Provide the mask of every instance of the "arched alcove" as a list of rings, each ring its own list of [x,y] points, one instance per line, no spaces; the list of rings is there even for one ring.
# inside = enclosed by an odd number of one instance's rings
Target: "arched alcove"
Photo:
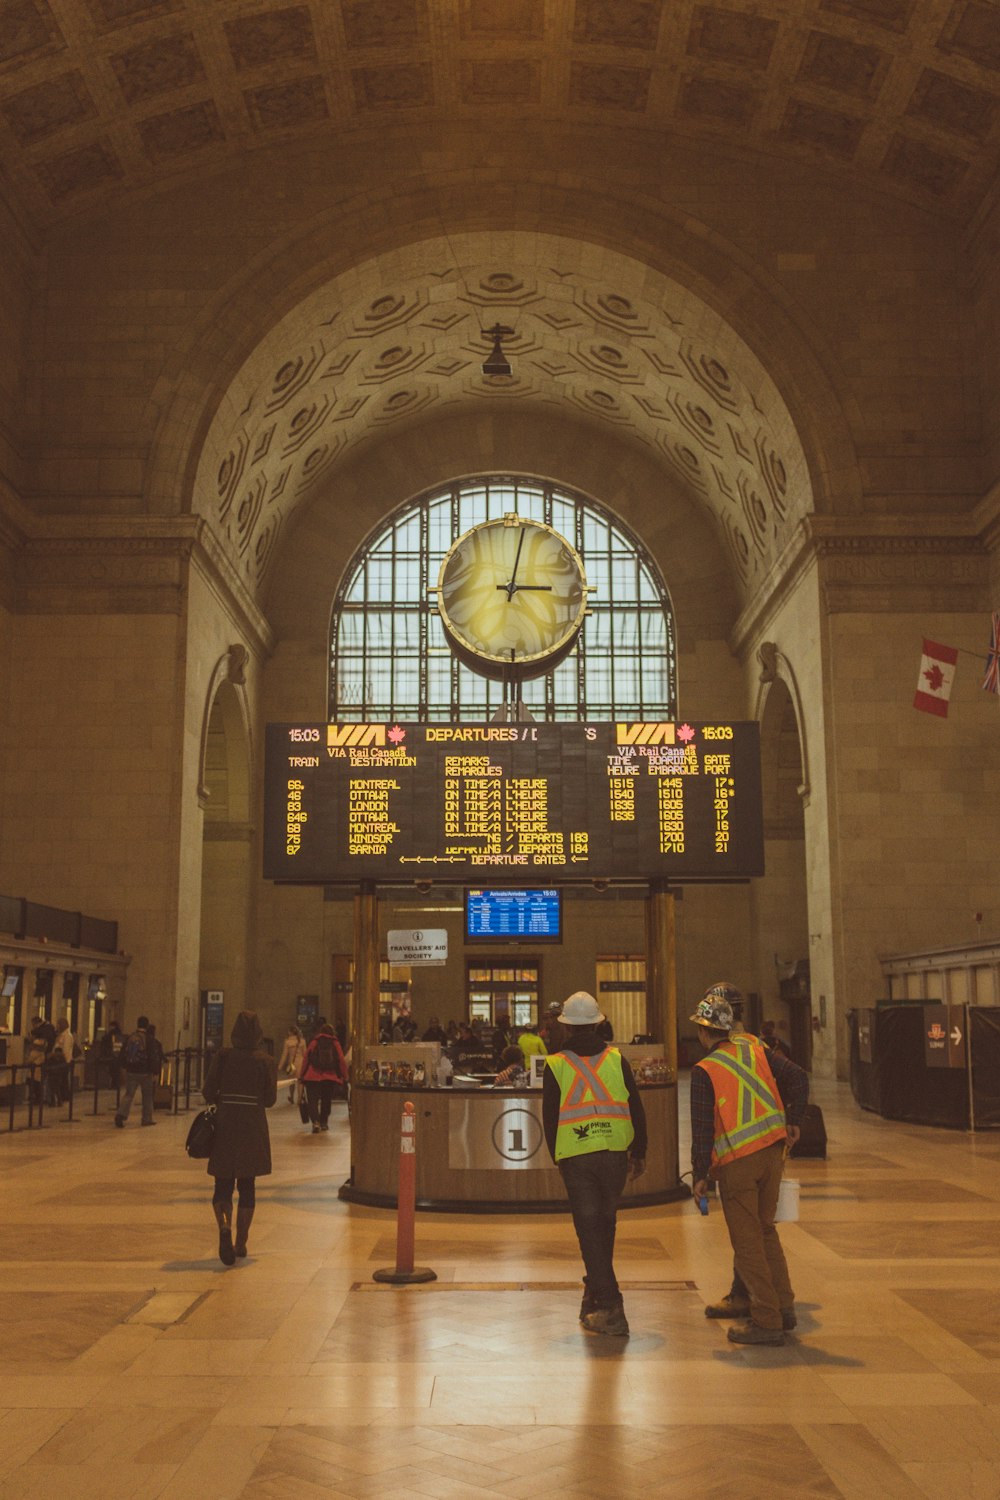
[[[753,885],[752,907],[761,989],[762,1016],[777,1020],[782,1039],[792,1042],[797,1061],[808,1066],[811,1049],[807,1010],[803,1016],[801,1003],[808,998],[809,932],[807,898],[804,800],[805,774],[798,715],[792,687],[783,676],[776,675],[768,685],[760,713],[765,875]],[[792,989],[805,985],[805,993],[797,1000],[789,998]]]
[[[199,989],[223,992],[227,1019],[231,1019],[246,1003],[247,946],[251,874],[250,849],[251,766],[250,745],[242,686],[227,676],[217,682],[206,713],[200,792],[204,815],[201,884],[201,915]],[[220,662],[216,677],[229,666],[229,655]]]

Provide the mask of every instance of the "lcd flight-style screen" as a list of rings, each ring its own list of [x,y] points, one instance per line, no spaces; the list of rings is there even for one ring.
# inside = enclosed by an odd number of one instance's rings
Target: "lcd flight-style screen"
[[[265,733],[264,878],[301,883],[446,880],[472,885],[582,882],[598,878],[726,882],[764,873],[758,726],[754,722],[583,724],[271,724]]]
[[[561,894],[558,888],[540,889],[521,889],[499,887],[470,889],[465,892],[465,941],[519,940],[561,942]]]

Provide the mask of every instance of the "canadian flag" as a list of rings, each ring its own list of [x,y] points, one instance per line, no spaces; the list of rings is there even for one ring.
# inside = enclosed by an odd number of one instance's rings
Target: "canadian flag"
[[[948,712],[948,704],[955,673],[958,653],[957,649],[924,638],[918,685],[913,704],[915,709],[946,717]]]

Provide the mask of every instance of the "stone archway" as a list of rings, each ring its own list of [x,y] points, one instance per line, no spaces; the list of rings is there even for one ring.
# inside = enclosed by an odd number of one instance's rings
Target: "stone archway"
[[[232,679],[232,650],[220,662],[213,677],[204,727],[199,799],[204,813],[201,882],[201,915],[199,956],[199,990],[223,991],[226,1017],[226,1035],[234,1015],[247,1004],[247,961],[251,882],[251,759],[246,708],[241,681]],[[191,1020],[197,1034],[196,1019]]]
[[[655,455],[667,480],[705,510],[720,537],[739,591],[745,597],[757,591],[799,522],[815,508],[810,468],[790,410],[766,367],[728,322],[692,290],[631,257],[549,234],[515,231],[499,239],[487,232],[465,233],[457,250],[450,240],[432,239],[362,263],[309,296],[271,330],[240,369],[213,419],[202,450],[194,490],[195,504],[220,534],[241,577],[252,593],[264,587],[297,510],[329,492],[343,466],[360,448],[417,426],[445,412],[560,411],[587,424],[598,438],[618,437]],[[499,319],[515,331],[504,347],[513,363],[512,376],[484,376],[484,330]]]
[[[765,857],[765,876],[753,883],[752,906],[761,1001],[761,1017],[777,1020],[780,1036],[792,1045],[795,1060],[808,1067],[811,1063],[812,1041],[809,1002],[809,927],[807,902],[805,801],[808,793],[796,681],[775,671],[760,709],[761,755]],[[777,652],[770,648],[771,667],[777,668]]]

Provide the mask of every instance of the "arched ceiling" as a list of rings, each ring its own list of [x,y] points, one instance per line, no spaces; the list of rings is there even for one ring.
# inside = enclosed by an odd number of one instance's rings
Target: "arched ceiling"
[[[695,136],[848,169],[869,184],[965,216],[981,202],[1000,160],[1000,11],[993,0],[565,0],[120,0],[0,0],[0,164],[10,195],[40,224],[163,179],[203,174],[262,145],[290,148],[296,140],[373,133],[410,125],[437,128],[448,150],[459,149],[463,122],[553,121],[663,131],[665,150],[677,136]]]
[[[742,591],[757,585],[799,517],[815,508],[806,460],[786,405],[760,360],[725,322],[691,291],[621,254],[567,239],[512,230],[503,236],[503,259],[494,238],[483,232],[411,245],[361,265],[305,300],[267,335],[233,381],[212,422],[199,461],[191,505],[211,520],[251,591],[263,584],[296,507],[336,495],[336,468],[361,445],[436,414],[530,407],[577,420],[641,446],[661,463],[665,480],[705,507],[724,541]],[[481,366],[491,346],[481,331],[499,322],[515,331],[504,343],[514,371],[509,377],[484,376]],[[517,445],[512,443],[506,466],[517,469]]]

